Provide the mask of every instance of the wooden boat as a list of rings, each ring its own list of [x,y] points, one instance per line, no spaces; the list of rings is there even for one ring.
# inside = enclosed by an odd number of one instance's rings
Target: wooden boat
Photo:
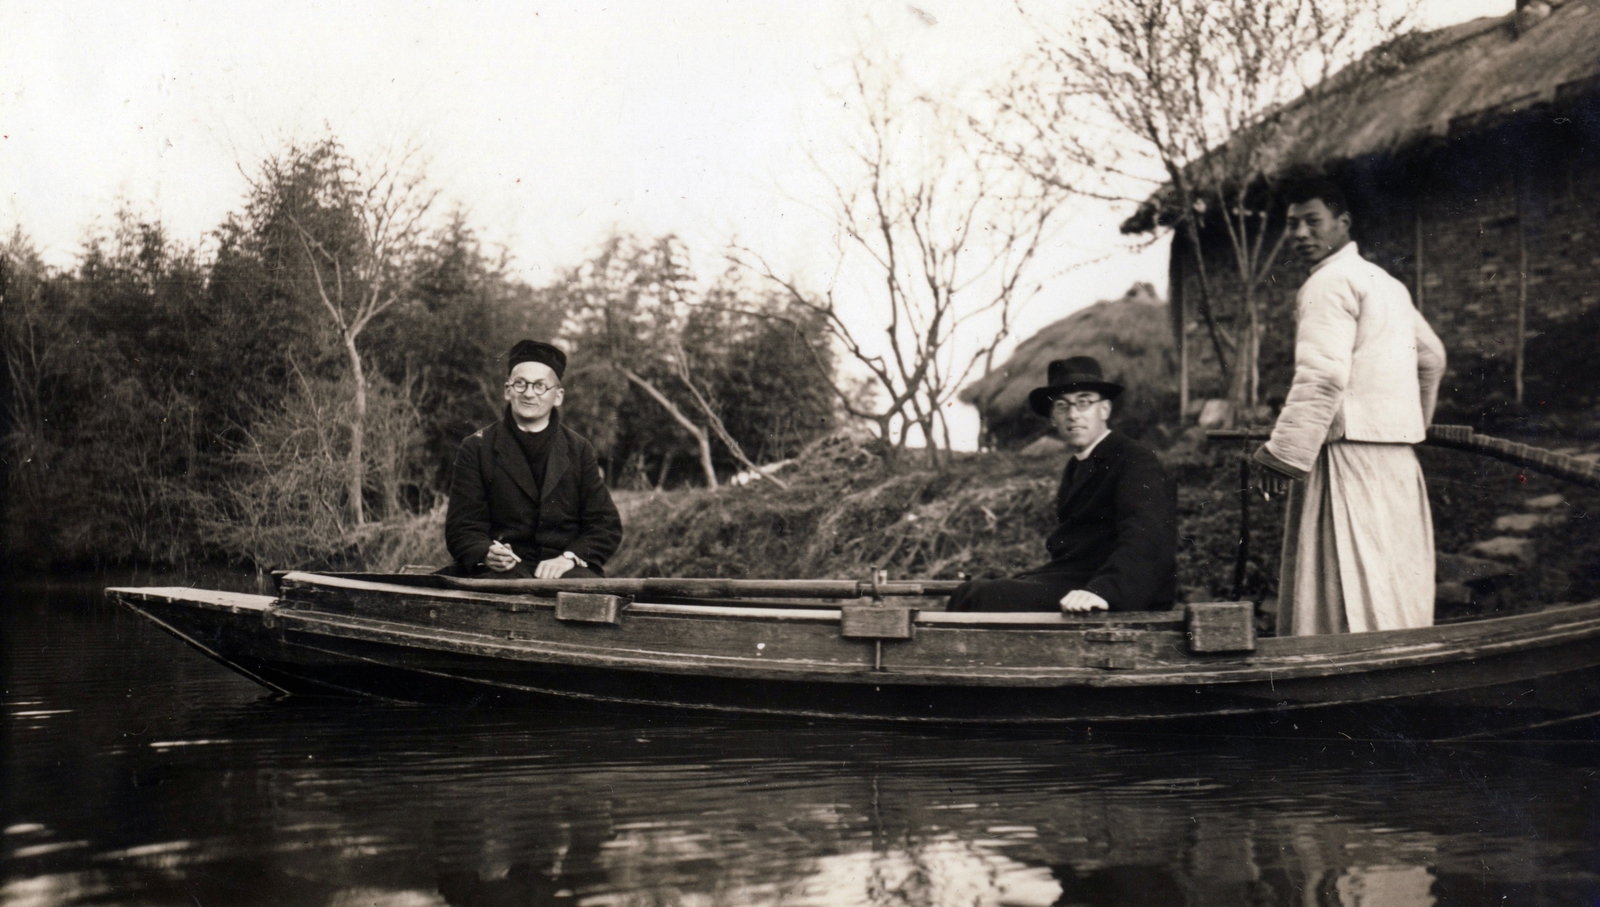
[[[1111,725],[1240,720],[1254,730],[1459,738],[1600,717],[1600,601],[1418,629],[1313,637],[1257,638],[1250,602],[1191,604],[1180,610],[1071,617],[1046,613],[966,614],[937,611],[952,582],[761,581],[672,579],[474,580],[434,576],[286,573],[275,596],[175,588],[112,588],[112,597],[215,660],[274,690],[297,694],[353,694],[409,701],[564,703],[592,707],[636,706],[813,718],[945,723]]]

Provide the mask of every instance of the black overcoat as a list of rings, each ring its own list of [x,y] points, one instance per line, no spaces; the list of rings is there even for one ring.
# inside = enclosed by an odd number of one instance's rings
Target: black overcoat
[[[1113,610],[1143,610],[1169,607],[1176,595],[1177,514],[1175,489],[1154,451],[1118,432],[1112,430],[1071,473],[1065,472],[1056,499],[1057,525],[1045,542],[1051,562],[1023,576],[1062,573],[1085,578],[1081,587],[1103,598]]]
[[[446,546],[458,566],[469,569],[482,564],[492,541],[505,541],[530,566],[570,550],[598,570],[617,549],[622,537],[621,519],[602,478],[593,444],[559,423],[559,410],[552,410],[551,439],[543,489],[537,487],[522,449],[502,418],[463,440],[455,462],[445,526]]]

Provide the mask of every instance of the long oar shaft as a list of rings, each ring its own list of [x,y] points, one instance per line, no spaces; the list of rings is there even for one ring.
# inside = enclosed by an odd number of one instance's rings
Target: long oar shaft
[[[1536,471],[1590,488],[1600,488],[1600,464],[1570,455],[1475,432],[1470,426],[1448,425],[1433,425],[1428,430],[1425,444],[1477,454]],[[1209,440],[1265,441],[1270,435],[1266,428],[1213,430],[1206,433]]]
[[[459,578],[439,577],[448,585],[459,588],[511,593],[554,594],[562,591],[637,596],[664,596],[706,598],[740,598],[755,597],[845,599],[877,596],[912,597],[947,596],[961,583],[957,581],[897,581],[874,583],[853,580],[755,580],[700,578],[623,578],[519,579]]]

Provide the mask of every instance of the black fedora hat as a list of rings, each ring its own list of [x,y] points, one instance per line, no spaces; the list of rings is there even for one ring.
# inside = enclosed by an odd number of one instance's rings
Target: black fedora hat
[[[1115,399],[1123,390],[1123,386],[1105,379],[1100,365],[1096,359],[1086,356],[1078,356],[1065,359],[1051,361],[1047,368],[1048,385],[1032,390],[1028,397],[1030,406],[1037,414],[1048,417],[1054,400],[1068,393],[1085,390],[1096,391],[1109,400]]]

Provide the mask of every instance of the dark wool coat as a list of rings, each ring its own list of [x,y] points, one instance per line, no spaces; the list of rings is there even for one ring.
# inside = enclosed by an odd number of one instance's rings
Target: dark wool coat
[[[483,563],[492,541],[506,541],[530,568],[539,561],[571,551],[597,569],[616,551],[623,535],[620,517],[599,470],[596,452],[588,440],[560,424],[559,411],[553,409],[550,430],[556,431],[549,450],[543,489],[536,486],[522,449],[502,418],[463,440],[455,462],[445,526],[446,546],[458,566],[469,569]]]
[[[1056,510],[1058,524],[1045,543],[1052,562],[1023,576],[1066,573],[1084,578],[1081,587],[1105,599],[1113,610],[1143,610],[1168,607],[1176,596],[1177,511],[1175,489],[1154,451],[1118,432],[1112,430],[1073,471],[1070,483],[1065,472],[1057,495]]]

